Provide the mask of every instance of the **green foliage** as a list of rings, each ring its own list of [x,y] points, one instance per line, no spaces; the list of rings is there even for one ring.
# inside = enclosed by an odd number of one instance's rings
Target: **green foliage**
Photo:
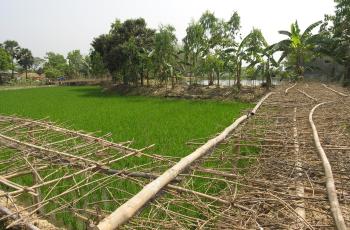
[[[46,62],[44,65],[44,72],[47,78],[55,78],[61,76],[62,76],[67,73],[68,67],[67,62],[63,55],[54,53],[55,52],[48,52],[46,55],[45,60],[46,58]]]
[[[335,15],[330,16],[328,15],[325,16],[325,20],[321,27],[320,31],[322,35],[322,39],[320,40],[319,47],[318,51],[322,54],[332,57],[334,61],[344,66],[345,68],[345,72],[344,85],[350,85],[350,40],[349,42],[350,32],[349,28],[350,24],[350,0],[335,0],[336,8]]]
[[[15,59],[16,59],[18,54],[20,50],[19,43],[13,40],[6,40],[3,44],[4,49],[7,51],[11,58],[11,64],[12,76],[13,78],[15,67]]]
[[[83,74],[81,73],[88,73],[89,71],[84,69],[87,67],[88,69],[88,65],[85,64],[85,61],[83,55],[81,55],[80,50],[74,50],[70,52],[69,52],[67,56],[68,64],[67,70],[67,74],[72,77],[81,77],[79,76]]]
[[[196,75],[197,66],[197,62],[201,53],[203,49],[203,45],[204,41],[203,39],[204,33],[204,29],[200,23],[195,22],[191,22],[189,26],[187,27],[186,31],[186,35],[184,39],[183,38],[185,57],[185,61],[189,63],[190,73],[191,73],[190,82],[192,78],[192,74]]]
[[[54,88],[28,89],[9,91],[0,91],[0,114],[16,114],[37,119],[47,117],[54,121],[67,122],[75,129],[93,132],[100,130],[100,135],[111,132],[115,141],[135,140],[135,147],[143,147],[153,144],[157,145],[151,152],[155,153],[177,156],[185,156],[193,149],[185,144],[188,140],[207,137],[222,130],[231,123],[233,118],[239,116],[241,111],[251,106],[250,104],[235,102],[201,101],[181,100],[141,97],[131,97],[102,94],[99,87],[56,87]]]
[[[244,37],[240,43],[236,44],[232,47],[225,50],[228,56],[227,65],[233,67],[236,72],[236,84],[239,89],[241,85],[242,65],[244,61],[250,64],[250,66],[254,66],[264,61],[262,56],[267,45],[267,43],[264,37],[259,29],[254,29],[245,37]]]
[[[29,68],[33,65],[34,61],[34,57],[33,57],[31,52],[30,50],[25,48],[21,48],[19,52],[17,57],[18,61],[18,62],[25,71],[27,77],[27,72]]]
[[[148,28],[144,19],[140,18],[138,19],[133,19],[127,20],[123,23],[117,20],[112,25],[109,33],[95,38],[92,44],[94,51],[99,53],[102,57],[105,65],[109,71],[115,78],[119,76],[122,78],[124,84],[128,84],[131,82],[137,83],[140,75],[142,75],[143,69],[143,58],[145,53],[150,50],[154,42],[154,30]]]
[[[154,67],[154,71],[155,75],[162,81],[166,81],[170,78],[174,76],[174,67],[176,64],[176,58],[177,46],[176,48],[177,39],[175,33],[175,28],[169,25],[165,26],[161,26],[159,30],[155,35],[154,49],[151,55]]]
[[[288,58],[288,64],[293,68],[295,73],[300,76],[303,76],[305,69],[305,63],[308,62],[314,53],[316,44],[318,39],[320,35],[319,34],[313,35],[312,30],[319,26],[323,22],[319,21],[311,24],[302,34],[297,21],[294,23],[292,23],[290,31],[279,31],[279,33],[288,36],[288,39],[283,40],[276,44],[277,49],[283,52],[281,56],[280,61],[286,57]]]
[[[0,70],[5,71],[3,70],[7,70],[11,68],[11,58],[9,54],[4,49],[0,48]]]
[[[240,18],[237,12],[234,12],[230,19],[227,21],[215,17],[214,13],[207,11],[205,11],[198,22],[192,22],[188,27],[186,31],[187,33],[183,41],[186,61],[190,63],[190,74],[195,76],[199,73],[208,74],[209,84],[213,84],[214,75],[215,73],[218,83],[223,71],[232,72],[232,64],[230,61],[231,57],[224,52],[225,49],[230,48],[236,45],[236,41],[235,40],[240,27]]]
[[[20,48],[18,42],[13,40],[6,40],[3,44],[5,50],[11,55],[12,59],[15,59],[17,56],[20,50]]]
[[[90,54],[90,60],[91,74],[96,77],[101,77],[107,74],[108,72],[107,67],[106,69],[105,65],[103,61],[103,58],[100,53],[93,51]]]

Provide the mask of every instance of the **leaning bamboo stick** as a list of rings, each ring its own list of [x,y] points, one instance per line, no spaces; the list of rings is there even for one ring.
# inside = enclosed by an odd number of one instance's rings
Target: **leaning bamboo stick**
[[[52,153],[56,155],[60,155],[68,157],[72,159],[76,159],[84,161],[91,164],[98,165],[101,163],[91,160],[67,153],[58,151],[51,149],[46,148],[29,143],[23,142],[13,138],[0,134],[0,142],[5,145],[9,147],[19,146],[23,146],[24,147],[19,149],[24,150],[28,148],[38,150],[43,152]]]
[[[342,214],[337,196],[337,192],[335,187],[335,183],[332,171],[331,166],[327,157],[327,156],[322,147],[320,141],[316,127],[313,121],[313,114],[314,112],[318,107],[323,105],[327,103],[326,101],[315,106],[311,111],[309,115],[309,121],[312,128],[314,140],[316,147],[323,164],[326,180],[326,187],[330,204],[332,215],[334,219],[336,226],[338,230],[346,230],[347,228]]]
[[[242,123],[247,120],[250,116],[255,114],[257,110],[262,104],[272,93],[269,93],[261,99],[255,107],[250,114],[244,115],[239,118],[232,124],[228,127],[220,134],[214,138],[210,140],[205,144],[197,149],[189,155],[183,158],[176,164],[172,167],[166,171],[159,177],[150,183],[145,186],[142,190],[129,200],[104,219],[98,224],[97,229],[102,230],[109,230],[116,229],[131,218],[147,203],[168,184],[174,179],[182,172],[186,169],[197,160],[203,156],[208,153],[216,146],[220,143],[234,130]]]
[[[331,88],[324,84],[322,84],[324,87],[342,96],[347,97],[350,95],[345,94]]]
[[[289,90],[293,88],[298,84],[296,82],[295,84],[285,90],[285,94],[287,95]]]
[[[313,100],[317,102],[318,100],[315,98],[311,96],[305,92],[301,90],[297,89],[300,93],[304,94],[304,95],[312,100]]]

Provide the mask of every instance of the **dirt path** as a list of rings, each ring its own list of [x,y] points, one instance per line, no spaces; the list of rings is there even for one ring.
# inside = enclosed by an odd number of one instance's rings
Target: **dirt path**
[[[256,164],[249,168],[249,173],[239,181],[242,188],[233,194],[225,194],[229,197],[234,197],[237,203],[251,208],[251,211],[233,210],[219,221],[219,228],[224,229],[240,228],[247,229],[335,229],[336,225],[331,211],[329,199],[326,189],[326,180],[321,159],[315,145],[309,118],[310,112],[314,106],[322,102],[331,102],[317,108],[313,116],[313,120],[317,129],[321,144],[326,154],[332,168],[338,198],[346,225],[350,227],[350,182],[349,178],[350,166],[350,145],[349,141],[350,129],[350,98],[341,95],[317,83],[299,84],[285,92],[286,87],[277,89],[274,95],[269,98],[257,116],[236,134],[233,142],[238,149],[256,147],[261,150]],[[348,91],[341,87],[331,86],[331,88],[348,95]]]

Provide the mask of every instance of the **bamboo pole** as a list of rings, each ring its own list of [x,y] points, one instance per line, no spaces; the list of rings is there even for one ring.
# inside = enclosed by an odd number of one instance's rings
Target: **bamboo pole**
[[[337,196],[337,192],[335,187],[335,183],[330,163],[325,152],[321,145],[317,130],[315,125],[313,121],[313,115],[314,111],[319,107],[330,102],[324,102],[314,106],[309,115],[309,120],[313,133],[314,141],[318,152],[323,164],[326,180],[326,187],[332,215],[338,230],[346,230],[347,228],[342,214]]]
[[[285,90],[285,94],[287,95],[289,90],[293,88],[298,84],[296,82],[295,84]]]
[[[296,183],[296,195],[301,198],[300,203],[298,203],[298,207],[294,210],[302,219],[306,219],[305,208],[305,203],[303,197],[305,196],[304,193],[304,186],[302,180],[301,182],[302,172],[302,164],[300,159],[298,135],[297,122],[297,108],[294,108],[293,125],[293,130],[294,148],[296,160],[296,176],[297,174]],[[304,227],[298,224],[295,226],[299,229],[303,229]]]
[[[344,97],[348,97],[350,95],[345,94],[331,88],[324,84],[322,84],[324,87],[340,95]]]
[[[91,160],[67,153],[58,151],[51,149],[46,148],[32,144],[20,141],[16,139],[0,134],[0,142],[5,145],[9,147],[22,146],[23,146],[22,150],[26,150],[27,148],[32,149],[38,150],[44,152],[51,153],[57,155],[61,155],[67,157],[71,159],[77,159],[91,164],[98,165],[101,163]]]
[[[216,137],[210,140],[205,144],[197,149],[189,155],[183,158],[176,164],[165,172],[155,180],[148,184],[138,193],[117,209],[111,214],[100,222],[96,228],[100,230],[113,230],[117,228],[134,216],[137,212],[168,184],[174,179],[182,172],[186,169],[197,160],[203,156],[208,153],[216,146],[224,140],[233,131],[242,123],[248,119],[251,116],[255,114],[257,110],[262,104],[272,93],[269,93],[261,99],[250,113],[239,118],[232,124]]]
[[[311,96],[305,92],[301,90],[297,89],[300,93],[304,94],[304,95],[312,100],[314,100],[315,102],[319,101],[317,99]]]

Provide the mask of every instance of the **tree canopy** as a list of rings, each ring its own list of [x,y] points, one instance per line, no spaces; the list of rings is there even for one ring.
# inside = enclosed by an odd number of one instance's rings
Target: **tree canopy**
[[[67,62],[64,56],[63,55],[52,52],[48,52],[46,55],[45,60],[46,58],[46,62],[44,65],[44,71],[46,75],[46,77],[51,78],[56,78],[60,76],[62,76],[67,72],[68,66]]]
[[[11,58],[9,54],[2,48],[0,48],[0,70],[2,71],[7,70],[11,68]]]
[[[29,68],[33,65],[34,61],[34,58],[30,50],[26,48],[21,48],[18,54],[18,58],[17,56],[18,62],[25,71],[26,77],[27,79],[27,73]]]
[[[139,77],[142,73],[142,55],[151,48],[154,42],[154,37],[155,31],[147,27],[145,20],[141,18],[137,19],[131,19],[124,22],[117,20],[112,24],[109,33],[100,36],[94,39],[92,43],[95,52],[98,52],[110,73],[113,75],[114,79],[121,78],[124,84],[129,84],[131,81],[137,84]]]

